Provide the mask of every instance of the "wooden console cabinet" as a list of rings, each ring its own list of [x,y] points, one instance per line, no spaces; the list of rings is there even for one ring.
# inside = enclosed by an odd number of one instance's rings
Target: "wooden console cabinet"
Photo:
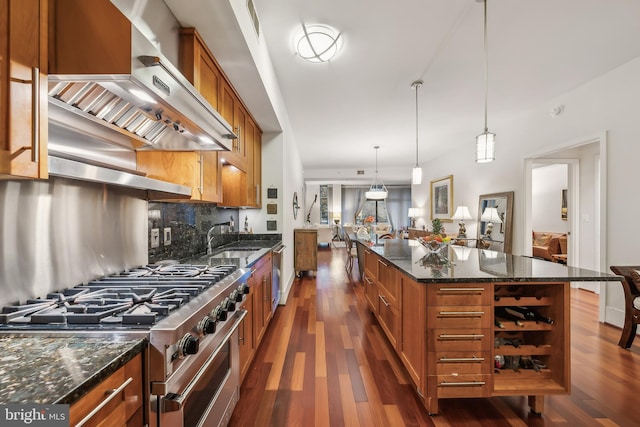
[[[312,271],[315,273],[317,270],[317,229],[294,229],[294,269],[297,276],[303,271]]]

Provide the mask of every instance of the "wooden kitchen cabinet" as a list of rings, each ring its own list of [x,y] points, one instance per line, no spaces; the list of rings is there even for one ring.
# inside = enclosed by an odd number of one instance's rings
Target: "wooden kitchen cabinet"
[[[254,306],[254,298],[255,290],[250,281],[249,286],[249,294],[247,294],[242,305],[247,312],[247,314],[241,322],[238,329],[240,371],[240,380],[242,382],[247,372],[253,357],[254,352],[256,348],[254,338],[254,315],[255,311]]]
[[[254,329],[256,348],[260,344],[272,315],[271,310],[271,286],[272,264],[271,254],[270,253],[259,259],[252,268],[253,269],[252,276],[254,285],[256,289],[254,296]]]
[[[48,116],[47,112],[48,36],[48,0],[0,0],[0,167],[0,178],[48,178],[47,153]]]
[[[102,408],[94,414],[83,425],[87,427],[94,426],[115,426],[140,427],[144,426],[143,399],[144,393],[142,367],[142,355],[138,354],[123,366],[70,406],[69,417],[69,424],[74,426],[84,419],[96,408]],[[114,394],[114,390],[119,391]]]
[[[378,264],[377,286],[379,303],[378,304],[378,317],[381,327],[387,336],[393,347],[397,348],[400,329],[400,283],[397,277],[398,270],[380,258],[377,260]]]
[[[420,395],[425,396],[426,342],[427,332],[426,313],[425,309],[426,303],[426,286],[413,280],[405,275],[400,274],[401,300],[400,318],[401,324],[400,337],[397,348],[399,356],[407,370]]]
[[[137,170],[146,174],[147,177],[158,179],[190,187],[192,190],[191,201],[206,202],[218,202],[222,201],[221,180],[221,168],[218,159],[218,152],[214,151],[188,152],[166,151],[138,151],[137,156]]]
[[[221,206],[260,208],[261,168],[261,132],[237,93],[195,28],[183,28],[181,32],[180,59],[180,69],[195,87],[233,128],[238,138],[233,140],[231,150],[218,152],[220,195],[215,198]]]
[[[386,335],[393,347],[397,348],[401,325],[400,320],[400,283],[398,279],[399,272],[396,268],[388,264],[386,261],[370,250],[366,249],[364,253],[364,277],[365,295],[372,311],[378,320],[382,329]]]
[[[427,382],[426,386],[427,406],[428,413],[438,413],[438,398],[490,397],[492,390],[492,364],[491,351],[493,344],[491,330],[493,289],[491,284],[436,283],[427,285],[427,293],[426,322],[428,326],[426,360]]]
[[[317,229],[294,229],[294,269],[297,276],[303,271],[313,271],[315,275],[317,269]]]
[[[222,202],[222,168],[220,164],[219,153],[215,151],[187,152],[157,151],[139,151],[137,155],[138,171],[146,173],[148,177],[184,185],[192,188],[191,201],[213,202],[217,203]],[[194,28],[183,28],[180,33],[179,68],[186,78],[211,105],[214,109],[218,110],[219,89],[223,79],[223,75],[213,57]]]

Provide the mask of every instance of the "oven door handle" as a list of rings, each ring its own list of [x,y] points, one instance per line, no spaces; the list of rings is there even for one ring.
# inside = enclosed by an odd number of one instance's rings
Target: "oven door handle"
[[[242,309],[235,312],[235,320],[233,325],[223,338],[220,345],[213,351],[211,355],[197,372],[195,376],[182,393],[178,394],[174,393],[167,394],[163,399],[164,403],[163,406],[164,412],[171,412],[181,410],[185,402],[189,397],[194,388],[201,378],[209,368],[226,343],[237,329],[247,314],[247,310]]]

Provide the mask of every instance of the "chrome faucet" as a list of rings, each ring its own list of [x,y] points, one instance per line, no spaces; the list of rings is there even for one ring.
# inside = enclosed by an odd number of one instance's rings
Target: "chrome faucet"
[[[210,255],[212,254],[212,249],[211,242],[213,238],[213,235],[215,228],[218,225],[214,225],[208,230],[207,235],[207,254]]]
[[[222,227],[226,226],[230,228],[230,231],[232,231],[233,223],[233,217],[231,217],[231,221],[227,222],[223,222],[214,224],[208,231],[207,234],[207,253],[208,255],[212,254],[213,249],[211,245],[215,232],[216,227],[220,227],[220,231],[221,235],[224,232]]]

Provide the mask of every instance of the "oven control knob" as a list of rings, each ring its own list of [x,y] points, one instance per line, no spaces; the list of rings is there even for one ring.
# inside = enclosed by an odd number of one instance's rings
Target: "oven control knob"
[[[183,336],[178,345],[180,353],[184,356],[184,355],[195,354],[198,352],[199,346],[199,339],[188,333]]]
[[[235,301],[228,297],[227,296],[223,302],[223,306],[227,311],[231,312],[235,311]]]
[[[226,308],[223,307],[223,303],[221,303],[213,309],[211,313],[212,317],[213,317],[219,321],[225,321],[227,318],[227,313]]]
[[[198,324],[197,330],[200,332],[204,335],[211,334],[215,333],[216,329],[216,321],[215,319],[210,317],[211,316],[205,316]]]
[[[245,283],[242,284],[238,286],[238,291],[239,291],[244,294],[248,294],[250,293],[250,289],[248,285]]]
[[[242,302],[243,298],[243,294],[244,295],[240,290],[237,289],[233,291],[231,295],[231,299],[236,301],[237,302]]]

